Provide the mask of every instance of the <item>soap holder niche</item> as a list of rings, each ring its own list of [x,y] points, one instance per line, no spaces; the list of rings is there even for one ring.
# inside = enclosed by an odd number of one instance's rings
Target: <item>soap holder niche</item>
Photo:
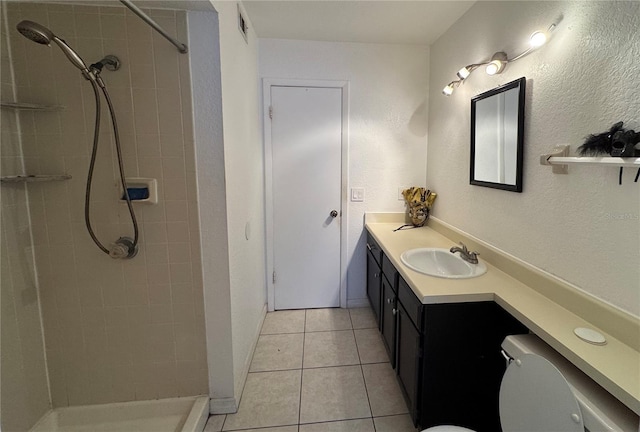
[[[127,188],[129,193],[129,197],[132,203],[157,204],[158,200],[157,181],[156,179],[148,178],[126,178]],[[126,199],[122,188],[120,188],[120,202],[126,203]]]

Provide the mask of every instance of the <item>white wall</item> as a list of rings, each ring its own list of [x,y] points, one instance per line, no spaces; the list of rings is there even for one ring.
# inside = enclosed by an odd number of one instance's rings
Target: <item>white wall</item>
[[[218,39],[219,32],[217,14],[205,12],[188,12],[189,45],[193,102],[198,205],[206,329],[209,393],[216,411],[223,405],[235,406],[233,362],[230,282],[227,226],[222,106],[220,72],[220,55]]]
[[[571,166],[569,175],[553,175],[550,167],[539,166],[538,157],[559,144],[571,144],[573,152],[583,142],[586,135],[603,131],[619,120],[625,120],[628,127],[640,129],[640,35],[640,2],[478,2],[431,47],[431,67],[427,183],[440,193],[434,209],[434,216],[495,246],[576,285],[591,294],[635,315],[640,315],[640,185],[633,182],[635,170],[625,169],[622,187],[617,184],[618,168]],[[527,77],[523,194],[519,194],[469,185],[469,147],[470,99],[478,94],[522,76]],[[503,74],[491,77],[478,70],[448,98],[440,94],[441,89],[452,80],[460,67],[488,59],[495,51],[504,50],[511,56],[526,48],[527,38],[534,30],[546,28],[561,14],[565,15],[547,46],[508,66]]]
[[[364,211],[404,211],[404,202],[397,200],[397,188],[415,185],[423,186],[426,154],[428,65],[430,48],[423,46],[341,43],[267,39],[261,39],[259,54],[260,78],[273,78],[336,80],[349,80],[349,187],[365,187],[365,199],[363,203],[349,203],[347,299],[349,305],[366,304],[365,276],[365,236],[363,230]]]
[[[252,25],[244,13],[249,27],[248,44],[238,30],[236,2],[214,1],[213,4],[218,13],[220,33],[220,52],[224,149],[230,282],[234,380],[236,397],[240,395],[254,347],[262,321],[266,303],[264,227],[264,168],[259,101],[257,53],[258,46]],[[244,237],[246,231],[250,233],[249,238]]]

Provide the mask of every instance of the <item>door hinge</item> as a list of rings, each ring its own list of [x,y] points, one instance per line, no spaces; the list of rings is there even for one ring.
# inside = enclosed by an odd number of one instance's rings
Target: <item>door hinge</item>
[[[277,272],[273,271],[272,277],[272,281],[275,285],[276,281],[276,273]]]
[[[273,108],[271,105],[269,108],[269,118],[272,119],[273,119]]]

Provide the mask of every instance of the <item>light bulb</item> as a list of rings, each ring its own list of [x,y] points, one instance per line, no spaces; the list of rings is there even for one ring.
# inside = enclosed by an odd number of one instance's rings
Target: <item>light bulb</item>
[[[547,36],[545,32],[540,31],[536,31],[531,35],[530,40],[530,44],[532,48],[537,48],[545,44],[547,40]]]
[[[501,68],[502,63],[501,62],[497,60],[493,60],[487,65],[486,69],[486,73],[489,75],[494,75],[498,73]]]
[[[447,96],[450,96],[453,92],[454,88],[452,84],[448,84],[442,91],[442,93]]]
[[[471,72],[467,67],[463,67],[457,72],[457,76],[461,79],[463,80],[467,78],[470,74]]]

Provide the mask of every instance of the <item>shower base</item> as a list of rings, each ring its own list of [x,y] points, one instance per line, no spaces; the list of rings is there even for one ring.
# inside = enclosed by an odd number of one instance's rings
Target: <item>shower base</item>
[[[30,432],[170,432],[202,432],[209,414],[209,396],[190,397],[119,403],[58,408],[50,411],[32,428]]]

